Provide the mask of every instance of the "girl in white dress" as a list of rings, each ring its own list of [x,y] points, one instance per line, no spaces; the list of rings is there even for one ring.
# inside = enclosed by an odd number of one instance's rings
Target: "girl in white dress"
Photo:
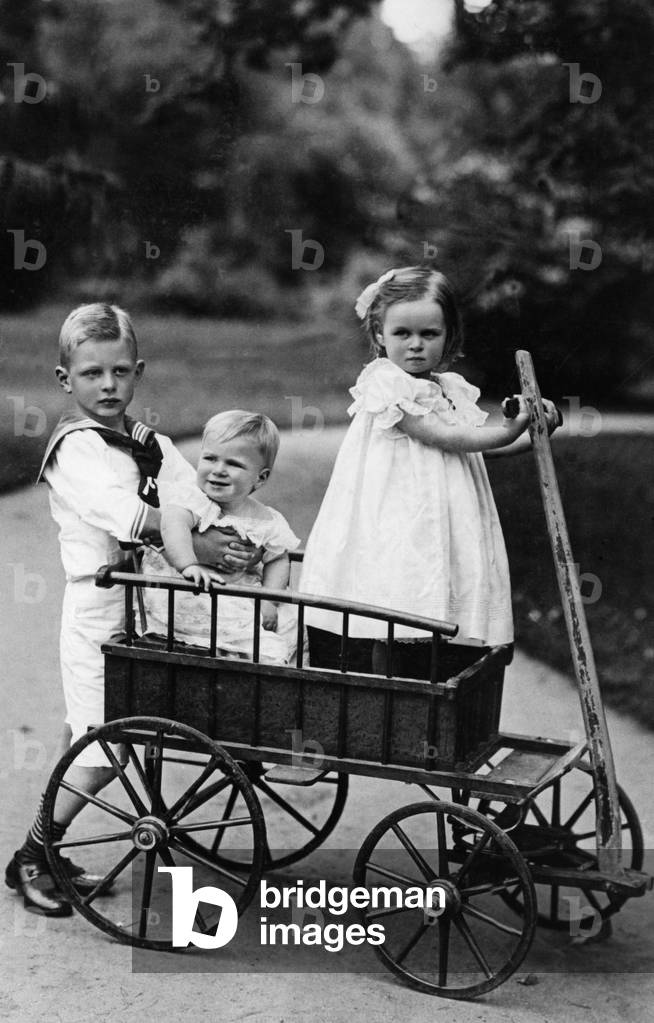
[[[281,514],[250,496],[268,479],[278,450],[279,434],[271,420],[262,414],[233,410],[215,415],[205,426],[197,471],[197,484],[162,485],[160,496],[162,508],[161,529],[164,551],[145,550],[141,571],[158,576],[180,576],[205,589],[212,580],[222,584],[225,580],[210,566],[197,563],[192,544],[191,531],[204,531],[212,526],[233,527],[241,537],[264,549],[262,561],[249,571],[229,576],[229,583],[283,589],[288,586],[290,565],[287,551],[295,549],[300,543]],[[250,598],[227,595],[218,598],[218,655],[251,659],[253,640],[253,604]],[[289,663],[295,651],[297,616],[293,605],[261,601],[260,660],[270,663]],[[207,648],[210,638],[210,598],[177,591],[175,599],[175,639]],[[167,591],[149,587],[144,588],[148,632],[165,634],[167,625]]]
[[[509,571],[503,536],[481,452],[510,447],[526,429],[529,416],[522,401],[516,419],[504,418],[499,426],[485,425],[487,414],[476,406],[480,391],[448,367],[461,354],[462,338],[459,314],[451,286],[442,274],[424,266],[390,270],[363,291],[355,306],[377,357],[365,367],[351,391],[354,401],[348,411],[353,420],[339,451],[328,488],[307,544],[300,586],[303,592],[363,602],[455,623],[459,629],[456,643],[476,647],[470,659],[480,655],[479,647],[512,643],[513,633]],[[341,633],[341,615],[307,608],[305,619],[310,631],[312,661],[336,668],[336,646],[325,641],[328,634]],[[349,635],[383,641],[388,630],[384,622],[351,617]],[[405,640],[425,640],[427,634],[396,625],[395,639]],[[553,421],[554,407],[546,403]]]

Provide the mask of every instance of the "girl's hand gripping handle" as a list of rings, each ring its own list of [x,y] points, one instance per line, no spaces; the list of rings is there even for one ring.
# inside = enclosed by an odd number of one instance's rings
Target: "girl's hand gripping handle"
[[[514,396],[512,397],[508,397],[503,400],[501,404],[502,412],[505,418],[509,418],[511,419],[516,418],[520,410],[520,401],[518,397]]]
[[[561,411],[552,401],[543,398],[542,402],[548,429],[548,435],[552,435],[555,430],[563,424],[563,416]],[[515,395],[509,398],[505,398],[502,403],[502,411],[505,418],[512,419],[517,417],[521,410],[521,397]]]

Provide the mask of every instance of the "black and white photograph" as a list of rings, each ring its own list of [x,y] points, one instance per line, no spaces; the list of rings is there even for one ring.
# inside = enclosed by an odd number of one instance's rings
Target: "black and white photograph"
[[[0,1015],[10,1023],[85,1023],[148,1017],[258,1023],[430,1020],[441,1010],[455,1023],[647,1023],[654,1011],[654,538],[654,7],[645,0],[24,0],[0,0],[0,567],[2,899]]]

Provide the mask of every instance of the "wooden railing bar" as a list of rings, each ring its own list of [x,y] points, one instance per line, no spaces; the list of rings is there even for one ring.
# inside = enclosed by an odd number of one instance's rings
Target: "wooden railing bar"
[[[388,762],[390,758],[391,726],[392,714],[392,699],[393,695],[392,691],[388,690],[384,692],[383,726],[381,755],[380,759],[383,764]]]
[[[175,589],[169,589],[168,593],[167,616],[167,651],[172,651],[174,646],[174,618],[175,612],[174,608],[175,602]]]
[[[439,656],[440,652],[439,647],[439,637],[435,630],[432,634],[430,669],[430,681],[435,684],[438,680],[438,676]]]
[[[253,628],[253,655],[252,659],[254,663],[258,663],[260,659],[260,629],[261,607],[261,599],[255,596],[254,603]]]
[[[125,588],[125,616],[126,638],[126,644],[132,647],[134,640],[134,624],[133,601],[133,594],[134,590],[133,586],[128,583]]]
[[[299,670],[303,665],[304,629],[304,607],[301,603],[298,607],[297,628],[296,651],[296,666]]]
[[[214,657],[216,653],[217,641],[217,594],[211,591],[210,596],[211,603],[210,620],[210,644],[209,648],[210,656]]]
[[[394,610],[356,602],[345,601],[289,590],[280,590],[249,586],[212,584],[210,588],[218,594],[230,595],[312,607],[389,622],[451,637],[456,636],[458,629],[456,625],[422,616],[405,614]],[[157,577],[112,571],[104,565],[95,576],[97,584],[106,587],[116,584],[150,587],[155,586],[163,589],[190,592],[198,591],[196,585],[188,581],[171,577]]]
[[[259,742],[260,720],[260,711],[261,689],[260,677],[256,675],[254,685],[254,711],[252,725],[252,735],[251,746],[257,747]]]
[[[349,612],[343,612],[342,617],[342,629],[340,653],[340,668],[341,672],[347,672],[348,654],[349,632]]]
[[[339,694],[338,729],[338,756],[343,757],[346,753],[347,729],[347,711],[348,687],[341,684]]]
[[[393,668],[393,653],[394,631],[393,621],[389,621],[387,631],[387,642],[386,665],[386,678],[393,678],[392,666]]]

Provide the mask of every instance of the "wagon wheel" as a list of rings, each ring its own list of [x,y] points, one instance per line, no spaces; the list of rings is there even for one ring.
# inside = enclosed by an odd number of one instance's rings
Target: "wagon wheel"
[[[265,819],[267,840],[264,872],[285,867],[302,859],[319,847],[333,831],[343,812],[348,790],[348,775],[331,772],[309,786],[281,785],[269,782],[264,776],[270,766],[252,760],[239,765],[257,793]],[[188,848],[200,852],[218,865],[233,870],[249,869],[252,855],[248,849],[235,847],[230,841],[232,834],[224,830],[213,833],[201,833],[185,839]],[[243,815],[243,804],[238,788],[234,785],[222,794],[222,816],[227,820]]]
[[[579,763],[578,768],[558,779],[527,803],[519,824],[510,830],[511,837],[526,858],[536,868],[540,864],[556,867],[573,867],[580,870],[597,869],[595,834],[595,814],[592,773],[589,764]],[[609,895],[603,892],[536,882],[540,925],[559,930],[569,930],[572,934],[596,933],[599,921],[606,921],[619,910],[626,900],[625,896]],[[624,867],[640,870],[643,863],[643,836],[637,813],[625,792],[618,786]],[[476,809],[501,823],[505,805],[495,801],[481,800]],[[524,912],[520,891],[503,892],[503,899],[518,913]]]
[[[194,866],[193,889],[209,884],[225,891],[233,898],[240,916],[256,893],[262,872],[266,846],[265,825],[257,796],[239,766],[219,745],[191,727],[162,718],[133,717],[111,722],[89,732],[74,744],[57,765],[47,787],[44,804],[46,850],[55,882],[70,902],[87,920],[119,941],[143,948],[165,950],[172,949],[171,876],[159,873],[157,867]],[[225,869],[184,841],[189,834],[213,834],[228,829],[239,833],[250,850],[249,873],[245,876]],[[95,797],[74,786],[71,768],[77,756],[90,746],[107,757],[116,772],[113,781]],[[52,811],[59,791],[76,792],[86,803],[61,841],[51,842]],[[91,893],[81,894],[73,886],[58,855],[59,851],[84,857],[84,866],[104,879]],[[202,755],[193,772],[186,771],[181,781],[165,764],[164,752],[180,744]],[[225,823],[215,808],[216,797],[228,788],[238,791],[244,813]],[[219,910],[212,906],[212,913],[198,910],[194,928],[201,933],[215,933]],[[128,761],[121,767],[111,743],[123,743]],[[134,745],[144,745],[146,761],[155,766],[146,773]]]
[[[385,931],[385,941],[374,949],[386,966],[410,986],[427,993],[464,1000],[488,992],[505,981],[519,966],[531,945],[536,922],[536,899],[529,869],[513,842],[499,827],[473,810],[448,802],[414,803],[389,814],[371,831],[360,849],[354,868],[354,883],[368,886],[441,887],[445,896],[442,911],[431,914],[423,908],[372,905],[361,911],[366,926],[381,922]],[[519,891],[525,911],[518,926],[501,898],[508,889]]]

